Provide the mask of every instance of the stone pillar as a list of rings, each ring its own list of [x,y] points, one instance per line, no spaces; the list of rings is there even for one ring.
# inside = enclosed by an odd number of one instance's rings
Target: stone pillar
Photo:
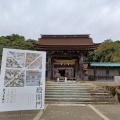
[[[51,72],[52,74],[51,69],[52,69],[51,66],[52,68],[51,61],[51,55],[49,53],[48,58],[48,80],[51,80]]]

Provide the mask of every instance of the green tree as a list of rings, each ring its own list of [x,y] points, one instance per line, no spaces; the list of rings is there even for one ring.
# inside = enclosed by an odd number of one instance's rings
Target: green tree
[[[11,35],[5,36],[6,39],[9,39],[9,41],[13,42],[17,40],[24,41],[25,41],[25,37],[23,36],[21,36],[17,34],[13,34]]]
[[[89,61],[94,62],[120,62],[120,41],[118,41],[118,40],[113,42],[110,38],[109,40],[106,40],[102,43],[101,44],[98,49],[99,50],[94,51],[89,53],[88,57]]]
[[[24,41],[17,40],[17,41],[12,42],[12,48],[17,49],[31,50],[35,50],[35,49],[31,43]]]
[[[24,36],[21,36],[17,34],[11,34],[13,35],[1,36],[0,39],[0,63],[1,65],[2,52],[3,48],[11,48],[18,49],[31,50],[35,50],[34,45],[33,47],[33,43],[36,43],[38,41],[31,39],[26,40]]]
[[[97,50],[93,51],[90,51],[88,54],[88,61],[91,62],[100,62],[101,56]]]

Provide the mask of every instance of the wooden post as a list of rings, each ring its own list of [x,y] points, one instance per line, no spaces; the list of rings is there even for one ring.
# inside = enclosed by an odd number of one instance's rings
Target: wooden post
[[[78,59],[75,64],[75,78],[77,81],[78,77],[78,68],[79,64],[78,63]]]
[[[52,60],[52,56],[51,58],[51,77],[52,81],[54,78],[53,74],[54,76],[54,64]]]
[[[94,79],[92,80],[97,80],[96,73],[96,67],[94,67]]]
[[[80,57],[79,55],[79,60],[80,70],[80,74],[81,80],[84,80],[84,75],[83,62],[83,52]]]
[[[48,80],[52,79],[51,78],[51,66],[52,68],[51,63],[51,55],[49,53],[48,58]]]
[[[119,75],[120,77],[120,69],[118,69]]]

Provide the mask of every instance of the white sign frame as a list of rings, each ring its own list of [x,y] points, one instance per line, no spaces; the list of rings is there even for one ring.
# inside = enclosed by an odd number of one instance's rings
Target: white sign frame
[[[24,110],[43,109],[44,109],[45,93],[45,81],[46,61],[46,52],[40,51],[21,50],[17,49],[13,49],[3,48],[3,52],[1,70],[0,90],[0,111],[9,111]]]

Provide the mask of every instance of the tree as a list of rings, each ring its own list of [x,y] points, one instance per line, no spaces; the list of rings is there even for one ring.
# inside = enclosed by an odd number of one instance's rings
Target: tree
[[[100,59],[101,57],[98,51],[96,50],[94,51],[90,51],[88,54],[88,60],[91,62],[100,62]]]
[[[12,43],[12,48],[17,49],[30,50],[35,50],[35,49],[32,44],[33,43],[31,43],[24,41],[17,40],[13,42]]]
[[[36,43],[38,41],[31,39],[26,40],[24,36],[21,36],[17,34],[11,34],[13,35],[1,36],[0,39],[0,63],[1,65],[2,52],[3,48],[11,48],[18,49],[31,50],[35,50],[34,45],[33,47],[33,43]]]
[[[89,61],[94,62],[120,62],[120,41],[118,41],[118,40],[113,42],[110,38],[109,40],[106,40],[102,43],[101,44],[98,49],[98,50],[91,52],[90,52],[88,56],[89,56],[88,59]]]
[[[9,39],[10,42],[13,42],[17,40],[24,41],[25,41],[25,37],[23,36],[21,36],[17,34],[13,34],[11,35],[5,36],[6,39]]]

